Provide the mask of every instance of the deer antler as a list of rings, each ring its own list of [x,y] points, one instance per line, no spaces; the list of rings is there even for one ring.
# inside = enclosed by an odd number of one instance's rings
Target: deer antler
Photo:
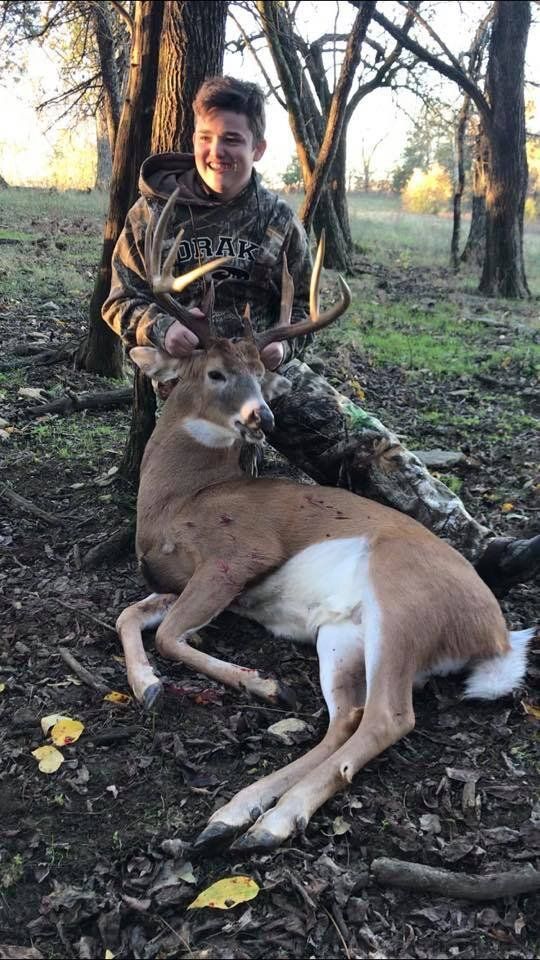
[[[325,233],[323,229],[321,235],[312,273],[310,288],[310,319],[299,323],[291,324],[291,315],[294,292],[293,282],[288,270],[285,256],[284,261],[282,287],[282,299],[279,325],[254,336],[257,347],[260,351],[270,343],[289,339],[318,331],[337,320],[347,309],[351,300],[351,293],[350,289],[342,276],[338,274],[338,281],[340,286],[341,296],[339,301],[322,314],[319,311],[319,296],[320,278],[325,248]]]
[[[170,296],[171,292],[179,293],[196,280],[231,261],[233,257],[222,257],[207,262],[178,277],[174,276],[172,272],[184,232],[183,228],[179,231],[163,264],[161,260],[164,239],[174,206],[180,193],[178,187],[170,196],[156,223],[155,215],[152,214],[146,233],[144,256],[147,279],[156,299],[165,310],[176,317],[198,337],[203,346],[207,343],[211,335],[208,318],[197,318],[185,307],[178,303]],[[200,307],[206,312],[211,312],[213,301],[213,289],[211,285]]]

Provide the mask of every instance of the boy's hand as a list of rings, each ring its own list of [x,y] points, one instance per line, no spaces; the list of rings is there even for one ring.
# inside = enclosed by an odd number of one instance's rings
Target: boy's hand
[[[183,324],[179,321],[175,320],[168,329],[165,336],[164,346],[167,353],[172,356],[181,358],[190,356],[199,344],[199,340],[197,336]],[[205,314],[197,308],[192,308],[190,311],[194,317],[203,318]]]
[[[260,355],[260,358],[267,369],[271,371],[275,370],[283,361],[285,352],[284,347],[282,342],[275,342],[267,345],[262,351]]]

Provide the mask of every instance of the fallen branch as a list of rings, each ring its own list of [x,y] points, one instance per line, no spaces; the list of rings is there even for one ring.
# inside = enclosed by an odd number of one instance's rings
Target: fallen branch
[[[112,690],[104,681],[100,679],[83,667],[69,651],[62,647],[58,647],[58,652],[61,657],[74,673],[87,685],[91,687],[100,693],[108,693]]]
[[[0,488],[0,499],[8,500],[27,512],[39,518],[50,525],[57,526],[63,526],[63,521],[42,510],[30,501],[16,493],[7,486]]]
[[[495,874],[477,875],[459,874],[454,872],[417,863],[384,858],[373,860],[370,868],[377,882],[410,890],[474,901],[486,901],[528,893],[540,890],[540,872],[531,866],[524,869]]]
[[[82,565],[83,569],[91,569],[96,567],[108,560],[115,560],[133,552],[135,544],[135,522],[133,521],[128,524],[115,531],[108,539],[101,542],[87,552],[82,561]]]
[[[49,403],[27,408],[24,412],[27,417],[39,417],[49,413],[54,414],[74,412],[87,409],[97,410],[114,409],[131,405],[133,394],[132,387],[110,391],[105,391],[92,394],[83,394],[79,396],[71,394]]]
[[[12,359],[6,360],[0,363],[0,371],[8,371],[36,365],[51,365],[69,359],[73,356],[74,350],[74,346],[68,347],[64,346],[53,350],[49,349],[29,356],[14,355]]]

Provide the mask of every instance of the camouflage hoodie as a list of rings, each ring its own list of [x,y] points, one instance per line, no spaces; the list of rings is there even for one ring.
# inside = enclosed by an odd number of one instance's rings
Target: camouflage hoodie
[[[279,321],[282,257],[284,249],[295,287],[292,323],[305,319],[308,311],[311,261],[307,237],[300,222],[285,202],[262,186],[255,172],[245,189],[232,200],[225,201],[208,189],[199,177],[191,154],[163,153],[149,157],[142,165],[139,183],[141,196],[131,208],[113,254],[111,291],[102,309],[103,320],[120,336],[128,347],[152,344],[163,348],[166,332],[175,319],[156,302],[148,285],[144,263],[144,238],[151,213],[159,215],[168,197],[178,186],[181,192],[164,241],[163,258],[180,229],[185,229],[174,270],[178,276],[211,258],[233,256],[232,262],[213,274],[215,286],[214,326],[220,335],[230,337],[242,335],[241,314],[247,301],[251,304],[251,318],[255,330],[265,330]],[[204,290],[204,280],[198,280],[180,294],[173,294],[185,307],[200,306]],[[306,341],[303,337],[301,343],[290,340],[286,358],[300,354]]]

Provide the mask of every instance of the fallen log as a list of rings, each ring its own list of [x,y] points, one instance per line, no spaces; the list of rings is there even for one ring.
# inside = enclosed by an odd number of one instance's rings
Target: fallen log
[[[97,393],[76,395],[71,393],[57,400],[27,408],[24,412],[26,416],[33,418],[42,416],[46,414],[61,414],[77,412],[86,409],[93,410],[116,409],[131,405],[133,393],[132,387],[109,391],[105,391]]]
[[[389,858],[379,858],[372,861],[370,869],[374,877],[380,884],[394,886],[433,895],[441,895],[457,899],[476,901],[486,901],[533,892],[540,890],[540,872],[531,866],[519,870],[483,875],[458,873],[413,862],[402,861]]]

